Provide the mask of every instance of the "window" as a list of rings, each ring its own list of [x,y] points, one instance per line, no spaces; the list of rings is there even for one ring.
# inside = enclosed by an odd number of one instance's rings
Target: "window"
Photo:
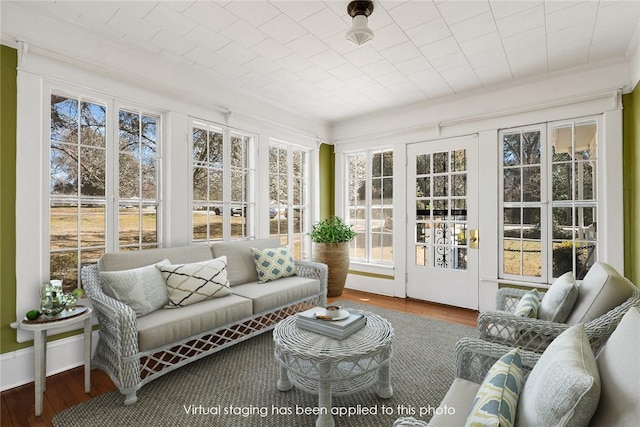
[[[393,260],[393,150],[378,150],[350,154],[346,156],[348,175],[348,199],[347,203],[348,221],[358,234],[351,244],[351,256],[352,260],[379,264],[391,264]]]
[[[255,172],[254,159],[249,153],[253,153],[254,136],[236,130],[223,128],[217,125],[196,121],[192,121],[192,237],[194,242],[247,239],[255,235],[255,181]]]
[[[270,199],[269,213],[270,221],[270,237],[279,238],[282,244],[291,246],[295,259],[306,259],[306,238],[308,213],[309,171],[309,151],[305,149],[281,141],[271,140],[269,152],[269,177]]]
[[[160,246],[157,213],[160,202],[158,183],[159,179],[159,116],[132,109],[118,111],[119,141],[115,141],[109,129],[113,128],[112,101],[100,101],[80,96],[53,92],[50,99],[50,189],[49,194],[50,276],[62,279],[65,290],[77,287],[81,265],[93,263],[105,252],[121,249],[129,250]],[[110,188],[118,189],[114,198],[109,197]]]
[[[582,279],[591,265],[597,260],[597,194],[597,120],[587,119],[534,126],[515,130],[505,130],[500,133],[502,144],[502,188],[501,195],[502,213],[502,277],[548,282],[568,271],[572,271],[578,279]]]

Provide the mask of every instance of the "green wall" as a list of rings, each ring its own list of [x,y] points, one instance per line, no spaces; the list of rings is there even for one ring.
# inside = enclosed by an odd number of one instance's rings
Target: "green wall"
[[[15,269],[16,259],[15,246],[16,238],[15,231],[16,169],[16,126],[17,104],[17,50],[0,44],[0,168],[1,172],[0,189],[0,353],[5,353],[32,345],[28,343],[16,343],[16,331],[8,325],[15,320],[16,282],[16,273]]]
[[[640,284],[640,185],[640,84],[638,84],[632,93],[623,96],[623,167],[624,181],[623,185],[624,203],[624,217],[625,239],[624,243],[625,263],[625,276],[639,287]]]
[[[320,219],[328,218],[335,214],[335,195],[334,191],[335,185],[335,162],[334,145],[322,144],[321,143],[319,153],[319,193],[320,191],[319,199]]]

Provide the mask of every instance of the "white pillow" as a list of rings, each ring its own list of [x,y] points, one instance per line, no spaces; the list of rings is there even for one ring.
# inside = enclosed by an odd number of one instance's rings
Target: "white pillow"
[[[548,290],[544,295],[540,303],[538,310],[538,319],[561,323],[565,322],[574,306],[578,295],[578,287],[572,272],[567,272],[556,279]]]
[[[164,278],[155,266],[168,265],[170,261],[165,259],[156,264],[128,270],[112,271],[105,271],[99,272],[102,283],[103,292],[107,295],[131,307],[138,316],[142,316],[165,306],[168,302],[166,283]]]
[[[560,427],[587,426],[599,402],[601,385],[597,364],[583,324],[578,324],[567,329],[556,338],[543,353],[527,378],[519,398],[516,419],[519,427],[555,426]]]
[[[196,263],[168,265],[159,265],[157,267],[165,278],[169,301],[166,307],[171,308],[181,307],[213,298],[226,296],[231,293],[230,286],[227,276],[227,259],[225,255],[211,260]]]

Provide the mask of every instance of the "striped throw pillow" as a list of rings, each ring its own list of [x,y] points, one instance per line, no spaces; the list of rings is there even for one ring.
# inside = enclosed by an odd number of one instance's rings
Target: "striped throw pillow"
[[[513,426],[515,419],[519,395],[523,385],[523,375],[521,357],[517,348],[507,353],[491,367],[475,397],[472,409],[466,421],[465,427],[478,427],[482,426],[507,427]]]
[[[514,315],[522,317],[537,318],[538,313],[538,309],[541,303],[540,294],[534,289],[528,292],[522,296],[515,309]]]

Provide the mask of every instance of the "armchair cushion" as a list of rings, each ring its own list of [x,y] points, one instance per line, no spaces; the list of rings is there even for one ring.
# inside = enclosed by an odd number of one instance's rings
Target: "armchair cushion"
[[[489,370],[475,397],[471,411],[464,426],[471,427],[479,426],[510,427],[514,424],[519,394],[523,383],[523,373],[519,350],[517,348],[510,351],[498,360]]]
[[[602,389],[600,400],[595,414],[591,421],[592,426],[626,426],[636,425],[640,417],[640,405],[638,401],[638,387],[640,383],[640,359],[638,355],[640,347],[640,308],[632,307],[624,316],[620,323],[596,358],[600,376]]]
[[[165,259],[158,263],[142,267],[125,270],[115,271],[103,271],[99,273],[101,279],[103,292],[110,297],[116,299],[132,308],[137,316],[142,316],[163,307],[168,301],[167,289],[165,279],[155,266],[165,265],[169,265],[169,260]]]
[[[532,427],[544,425],[565,426],[584,426],[588,424],[598,404],[601,389],[600,380],[595,358],[585,331],[584,324],[578,324],[567,329],[555,339],[543,353],[529,375],[520,395],[516,417],[518,425],[524,427]]]
[[[632,290],[626,279],[622,276],[611,266],[602,262],[596,262],[589,270],[579,287],[578,296],[574,307],[570,314],[566,320],[567,324],[587,323],[601,316],[622,303],[632,296]]]
[[[575,304],[578,294],[578,287],[572,272],[567,272],[555,280],[543,297],[538,312],[538,318],[541,319],[560,323],[564,323]]]
[[[541,303],[540,297],[537,291],[534,289],[529,291],[520,299],[515,308],[514,315],[523,317],[536,318],[538,317],[538,313],[539,307]]]
[[[472,407],[476,395],[481,385],[461,378],[455,378],[447,393],[440,404],[438,408],[455,408],[455,411],[437,410],[429,422],[429,427],[438,427],[461,426],[465,424],[468,414],[468,409]]]

